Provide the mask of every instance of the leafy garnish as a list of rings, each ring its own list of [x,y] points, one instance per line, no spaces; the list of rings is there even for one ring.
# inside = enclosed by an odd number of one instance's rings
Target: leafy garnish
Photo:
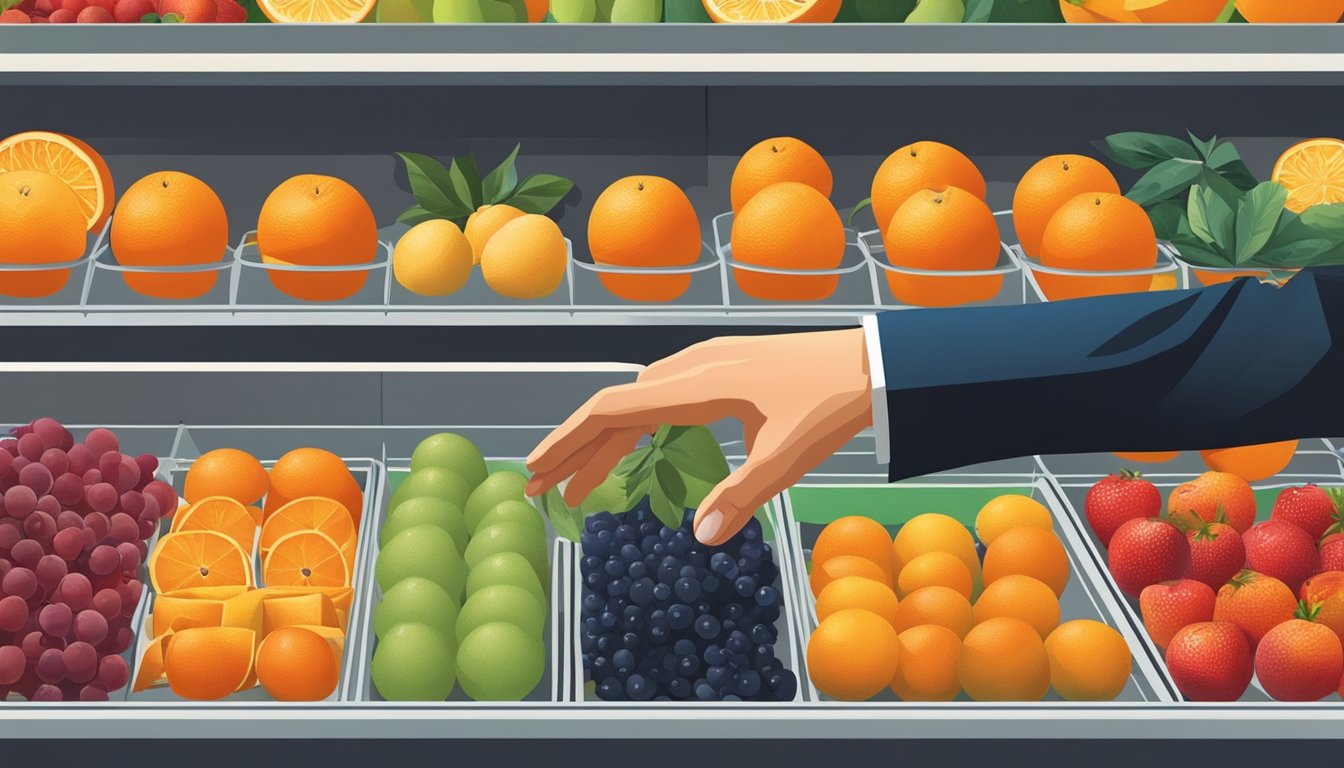
[[[397,221],[412,224],[434,219],[447,219],[462,227],[470,215],[484,205],[507,204],[529,214],[547,214],[574,188],[572,180],[549,174],[538,174],[519,179],[516,162],[521,145],[517,145],[503,161],[482,178],[473,152],[463,157],[449,158],[447,165],[428,155],[410,152],[396,152],[404,164],[416,204],[400,214]]]

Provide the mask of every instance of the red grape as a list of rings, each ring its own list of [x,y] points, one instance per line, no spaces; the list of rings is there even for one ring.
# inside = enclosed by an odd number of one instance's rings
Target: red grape
[[[79,692],[79,700],[86,702],[94,702],[109,701],[109,690],[100,683],[91,683],[82,687]]]
[[[122,607],[122,598],[117,588],[106,588],[100,590],[93,596],[91,604],[93,609],[107,619],[113,619],[121,613]]]
[[[121,599],[122,605],[121,612],[124,617],[130,617],[134,612],[140,601],[143,590],[143,585],[138,579],[132,579],[127,582],[117,587],[116,589]]]
[[[112,652],[118,654],[123,653],[130,648],[134,641],[135,635],[128,627],[119,627],[115,632],[113,636],[114,640],[111,646]]]
[[[0,551],[7,552],[19,541],[23,538],[20,524],[15,519],[6,519],[0,519]]]
[[[73,472],[67,472],[57,476],[54,481],[51,493],[61,504],[68,507],[80,501],[84,495],[84,485],[81,477]]]
[[[67,457],[69,464],[69,472],[81,476],[90,469],[97,468],[97,458],[86,445],[78,444],[68,450]]]
[[[87,470],[81,474],[81,478],[84,485],[89,487],[103,482],[102,475],[96,467]]]
[[[8,451],[0,451],[0,477],[6,476],[10,471],[14,458]]]
[[[158,526],[158,520],[152,517],[144,515],[137,519],[138,530],[137,541],[144,540],[152,537]]]
[[[19,455],[27,459],[31,462],[35,462],[39,460],[46,447],[41,438],[34,434],[29,433],[18,438],[18,447]]]
[[[122,455],[118,452],[109,452],[103,454],[99,457],[96,465],[103,477],[105,482],[113,483],[119,470]]]
[[[147,483],[151,480],[159,465],[159,460],[154,455],[147,453],[141,453],[135,457],[135,461],[140,470],[142,480]]]
[[[43,496],[50,491],[53,480],[52,472],[43,464],[34,462],[24,466],[18,475],[20,484],[27,486],[33,490],[36,496]]]
[[[68,571],[66,561],[58,555],[52,554],[43,556],[39,561],[34,571],[38,584],[49,593],[57,587]]]
[[[58,702],[63,700],[63,695],[59,687],[48,684],[44,684],[37,687],[29,701],[38,702]]]
[[[59,448],[65,444],[67,438],[71,437],[68,432],[59,421],[50,417],[40,417],[31,423],[33,433],[43,440],[44,445],[48,448]]]
[[[120,510],[133,517],[138,517],[144,510],[146,506],[144,495],[137,491],[131,490],[121,494],[120,499]]]
[[[54,518],[46,512],[40,511],[34,511],[24,521],[23,528],[26,535],[30,538],[41,543],[49,543],[56,532],[56,524]]]
[[[48,684],[55,684],[65,679],[66,673],[63,651],[55,648],[48,648],[42,652],[35,666],[39,679]]]
[[[132,490],[140,485],[140,468],[133,458],[123,454],[118,454],[120,458],[115,474],[111,481],[119,494],[127,492]]]
[[[44,633],[54,638],[63,640],[70,632],[73,620],[73,613],[68,606],[58,603],[52,603],[43,607],[38,614],[38,623]]]
[[[53,549],[56,555],[68,562],[76,560],[82,552],[85,544],[84,531],[77,528],[67,528],[56,533],[53,539]]]
[[[0,449],[8,453],[12,456],[17,456],[18,454],[17,440],[13,438],[6,438],[0,441]]]
[[[119,563],[119,570],[126,572],[134,571],[140,564],[140,552],[135,543],[123,543],[117,545],[115,549],[120,558]]]
[[[65,603],[74,611],[80,611],[88,607],[92,598],[92,587],[88,577],[80,573],[69,573],[62,581],[57,591],[58,598],[57,602]]]
[[[117,436],[111,431],[104,428],[95,428],[89,432],[85,438],[84,443],[96,457],[108,452],[115,452],[120,450],[120,445]]]
[[[35,510],[43,512],[54,518],[62,511],[62,504],[52,495],[48,494],[39,497],[35,506]]]
[[[29,664],[35,664],[37,660],[45,649],[52,646],[44,638],[44,631],[33,631],[23,636],[20,645]]]
[[[153,480],[144,486],[143,494],[157,502],[158,515],[161,519],[170,517],[176,512],[179,500],[178,496],[171,486],[160,480]]]
[[[25,670],[27,660],[20,648],[12,645],[0,646],[0,685],[9,685],[18,681]]]
[[[84,518],[77,512],[71,509],[67,509],[60,512],[56,518],[57,528],[58,532],[69,529],[74,529],[81,530],[85,527]]]
[[[124,513],[118,513],[111,516],[108,536],[118,543],[127,542],[133,542],[139,539],[140,529],[135,519]]]
[[[89,569],[94,575],[103,576],[113,573],[119,567],[120,557],[116,549],[109,545],[100,545],[94,548],[89,558]]]
[[[124,687],[129,680],[129,669],[126,662],[122,657],[115,655],[110,655],[102,658],[99,665],[97,680],[109,690],[114,691]]]
[[[87,609],[75,615],[73,625],[75,636],[77,640],[93,645],[100,643],[108,636],[108,621],[103,615],[92,609]]]
[[[93,532],[95,537],[95,542],[99,542],[108,537],[110,533],[111,526],[108,516],[102,513],[92,512],[84,517],[84,521],[85,527]]]
[[[42,455],[39,460],[42,466],[46,467],[54,477],[66,473],[69,468],[69,462],[67,454],[62,450],[58,448],[48,448]]]
[[[34,571],[24,567],[16,567],[9,571],[0,582],[0,591],[9,596],[17,596],[25,601],[33,595],[38,586],[38,581]]]
[[[8,559],[0,558],[0,579],[15,567]]]
[[[95,678],[98,670],[98,654],[93,645],[83,641],[77,641],[67,646],[63,652],[63,662],[69,679],[76,683],[87,683]]]
[[[11,595],[0,599],[0,629],[9,632],[17,632],[24,626],[28,619],[29,613],[29,608],[24,598]]]
[[[34,568],[44,553],[41,545],[35,541],[24,539],[14,544],[10,552],[10,558],[16,565],[31,569]]]
[[[117,504],[119,495],[113,485],[107,482],[100,482],[89,486],[86,490],[86,499],[95,511],[102,513],[110,513]]]
[[[33,490],[25,485],[16,485],[5,491],[3,498],[4,509],[10,517],[21,520],[27,517],[36,508],[37,495]]]

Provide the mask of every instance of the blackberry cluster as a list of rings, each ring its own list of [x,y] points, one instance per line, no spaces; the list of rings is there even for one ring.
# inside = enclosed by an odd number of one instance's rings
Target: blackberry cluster
[[[650,510],[647,499],[622,516],[601,513],[587,518],[581,539],[583,591],[581,644],[586,678],[595,682],[597,695],[604,700],[792,701],[797,689],[797,677],[773,654],[783,602],[770,544],[763,541],[761,523],[754,519],[725,545],[713,549],[700,544],[692,534],[693,509],[686,511],[679,529],[666,528]]]

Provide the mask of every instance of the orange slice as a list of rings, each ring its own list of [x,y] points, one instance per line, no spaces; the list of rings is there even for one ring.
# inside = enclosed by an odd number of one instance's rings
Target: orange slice
[[[280,23],[355,23],[363,21],[375,7],[377,0],[259,0],[258,5],[270,21]]]
[[[720,23],[826,23],[834,21],[841,7],[841,0],[704,0],[705,9],[713,21]]]
[[[330,597],[318,592],[303,595],[287,596],[275,596],[265,600],[262,605],[263,636],[267,636],[274,630],[297,625],[316,625],[339,629],[340,625],[335,607]]]
[[[343,504],[333,499],[313,496],[297,499],[286,504],[266,518],[261,530],[260,545],[263,558],[278,540],[294,532],[306,530],[315,530],[323,532],[344,549],[354,542],[356,534],[352,516]]]
[[[251,512],[241,503],[229,497],[217,496],[203,499],[175,517],[173,531],[191,531],[198,530],[211,531],[222,534],[235,542],[248,554],[252,553],[257,527],[257,523]]]
[[[109,169],[101,156],[85,143],[67,135],[41,131],[33,131],[16,134],[0,141],[0,173],[19,170],[35,170],[53,174],[60,178],[73,189],[79,198],[90,230],[100,229],[111,212],[115,198],[114,185]]]
[[[253,574],[249,558],[235,541],[222,534],[211,531],[193,530],[169,533],[162,538],[151,553],[148,563],[151,583],[156,593],[167,593],[182,589],[199,587],[253,585]]]
[[[154,639],[146,648],[142,655],[132,688],[132,692],[139,692],[152,687],[159,683],[165,677],[164,653],[166,645],[173,633],[169,633]]]
[[[250,585],[243,584],[239,585],[227,585],[185,588],[166,593],[162,596],[169,597],[196,600],[205,600],[226,601],[236,596],[255,590]]]
[[[1319,138],[1301,142],[1291,147],[1280,156],[1273,170],[1272,179],[1288,189],[1287,208],[1297,214],[1314,205],[1344,202],[1344,139]]]
[[[176,695],[190,700],[218,700],[246,687],[253,676],[253,662],[257,637],[252,630],[230,627],[205,627],[189,629],[174,633],[166,645],[164,656],[164,670],[171,688]]]
[[[263,580],[269,586],[300,586],[345,587],[350,585],[350,566],[339,545],[324,533],[316,531],[298,531],[282,537],[270,549],[263,563]]]
[[[347,619],[352,606],[353,588],[349,587],[311,587],[267,586],[263,591],[272,596],[302,595],[316,592],[324,595],[331,599],[336,611],[339,625],[343,630],[347,625]]]
[[[177,631],[199,627],[221,626],[225,602],[221,600],[192,599],[166,596],[159,596],[154,601],[152,617],[152,627],[153,637],[159,637]]]

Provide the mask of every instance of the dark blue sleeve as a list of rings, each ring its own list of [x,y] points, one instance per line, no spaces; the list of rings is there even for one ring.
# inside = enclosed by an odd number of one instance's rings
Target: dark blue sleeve
[[[1335,342],[1344,331],[1344,267],[1303,271],[1280,289],[1248,279],[1200,290],[1156,292],[1022,306],[895,311],[877,317],[887,389],[892,480],[988,461],[1033,454],[1204,449],[1309,437],[1344,436],[1344,344]]]

